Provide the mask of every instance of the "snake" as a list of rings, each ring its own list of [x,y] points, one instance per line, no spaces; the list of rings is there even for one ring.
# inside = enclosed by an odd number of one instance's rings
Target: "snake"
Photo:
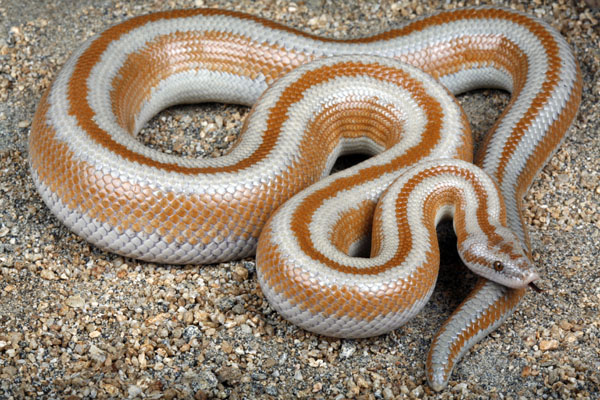
[[[421,309],[434,290],[440,257],[434,228],[442,219],[452,218],[460,257],[480,280],[434,337],[427,358],[425,376],[436,392],[447,386],[453,369],[463,354],[511,315],[539,275],[531,261],[531,247],[520,203],[534,179],[559,146],[576,115],[583,85],[577,61],[563,37],[547,23],[517,11],[490,6],[441,11],[369,36],[343,40],[317,36],[260,17],[219,9],[172,10],[131,18],[95,35],[73,52],[38,103],[29,139],[29,164],[34,185],[52,213],[73,232],[101,249],[141,260],[171,264],[210,264],[256,255],[257,278],[266,298],[286,319],[309,331],[330,336],[356,338],[382,334],[398,328]],[[141,144],[135,136],[156,113],[174,104],[220,102],[252,106],[237,141],[229,152],[217,158],[190,158],[161,152]],[[498,88],[511,94],[510,101],[474,156],[468,120],[453,95],[480,88]],[[330,172],[339,156],[358,153],[370,156],[365,161],[335,173]]]

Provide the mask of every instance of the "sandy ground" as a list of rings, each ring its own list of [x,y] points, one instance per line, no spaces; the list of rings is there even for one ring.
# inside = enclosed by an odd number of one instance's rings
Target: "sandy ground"
[[[537,180],[525,201],[535,260],[543,276],[541,295],[529,294],[514,315],[503,326],[471,350],[457,368],[447,390],[436,396],[426,385],[423,362],[433,334],[466,292],[463,272],[447,267],[458,262],[450,239],[442,239],[444,262],[441,279],[430,303],[416,319],[391,334],[365,340],[337,340],[310,334],[286,322],[269,307],[257,283],[253,259],[219,265],[179,267],[144,263],[103,252],[70,233],[46,208],[33,186],[27,163],[27,139],[33,114],[40,97],[71,52],[89,36],[129,17],[159,10],[200,6],[236,9],[271,19],[315,33],[340,38],[374,33],[411,17],[454,6],[440,1],[298,1],[158,1],[150,2],[1,0],[0,5],[0,311],[0,398],[264,398],[598,398],[600,394],[600,268],[598,264],[600,236],[599,130],[600,126],[600,72],[599,13],[584,2],[494,1],[538,16],[558,28],[571,44],[579,60],[584,79],[583,101],[567,140]],[[248,109],[236,106],[209,105],[178,107],[164,111],[150,122],[139,137],[148,145],[183,154],[220,155],[233,143]],[[490,127],[509,97],[499,92],[481,91],[460,98],[478,135]]]

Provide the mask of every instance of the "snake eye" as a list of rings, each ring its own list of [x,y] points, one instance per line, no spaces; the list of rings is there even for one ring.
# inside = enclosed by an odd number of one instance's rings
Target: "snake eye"
[[[493,268],[497,271],[499,272],[503,270],[504,268],[504,266],[502,262],[500,261],[497,261],[493,262]]]

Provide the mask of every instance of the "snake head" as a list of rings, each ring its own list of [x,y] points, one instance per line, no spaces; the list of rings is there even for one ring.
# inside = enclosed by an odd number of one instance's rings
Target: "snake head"
[[[514,233],[505,227],[496,227],[493,235],[479,234],[472,234],[458,244],[458,250],[461,258],[468,268],[478,275],[502,285],[515,289],[528,287],[528,285],[537,291],[537,287],[533,282],[539,278],[535,268]]]

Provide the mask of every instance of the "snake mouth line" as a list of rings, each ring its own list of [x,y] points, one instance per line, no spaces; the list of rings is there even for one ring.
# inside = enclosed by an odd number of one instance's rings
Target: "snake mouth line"
[[[529,287],[537,293],[542,293],[543,291],[542,289],[537,286],[534,282],[530,282],[528,285]]]

